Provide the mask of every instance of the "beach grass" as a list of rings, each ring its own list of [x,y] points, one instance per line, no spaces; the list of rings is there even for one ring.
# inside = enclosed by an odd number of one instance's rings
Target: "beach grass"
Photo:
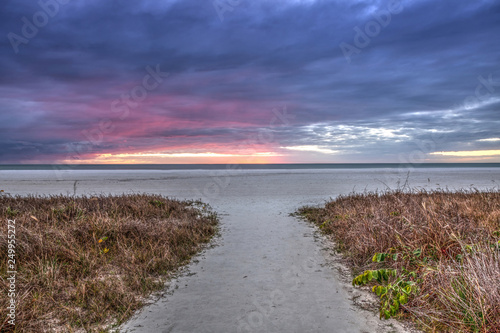
[[[0,267],[1,277],[0,306],[0,332],[105,332],[125,321],[132,313],[143,305],[151,294],[164,288],[166,280],[182,265],[201,249],[201,244],[208,242],[217,232],[218,216],[202,203],[172,200],[158,195],[133,194],[133,195],[81,197],[61,196],[0,196],[0,216],[3,223],[0,236]],[[8,249],[7,222],[15,219],[16,300],[15,327],[8,323],[7,310],[9,304],[7,275]]]
[[[425,332],[500,332],[500,191],[466,191],[456,192],[440,191],[399,191],[344,195],[329,202],[323,207],[303,207],[297,212],[316,225],[326,234],[331,235],[337,251],[343,254],[344,261],[353,269],[353,285],[371,289],[380,299],[379,310],[382,318],[394,317],[413,320]]]

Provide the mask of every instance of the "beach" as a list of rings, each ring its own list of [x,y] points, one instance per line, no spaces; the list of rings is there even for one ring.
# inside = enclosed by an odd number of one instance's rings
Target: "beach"
[[[500,1],[300,0],[266,1],[212,0],[120,1],[8,0],[0,13],[4,47],[0,55],[3,80],[0,85],[0,217],[4,230],[0,234],[0,318],[0,332],[147,332],[254,332],[341,333],[500,332],[500,120],[500,84],[499,61]]]
[[[51,170],[5,170],[0,173],[0,188],[13,195],[38,194],[62,194],[75,195],[138,193],[152,193],[180,199],[199,199],[210,204],[221,216],[221,232],[213,247],[207,249],[190,264],[165,290],[164,295],[151,300],[152,304],[146,307],[120,329],[125,332],[331,332],[333,327],[335,332],[404,332],[405,328],[397,322],[379,320],[376,310],[364,310],[355,304],[361,293],[351,288],[349,280],[342,276],[331,252],[324,249],[328,240],[321,236],[310,224],[290,215],[304,205],[322,205],[327,200],[344,193],[395,189],[406,186],[416,189],[488,189],[499,188],[500,168],[422,168],[407,170],[384,168],[361,169],[236,170],[72,170],[55,172]]]

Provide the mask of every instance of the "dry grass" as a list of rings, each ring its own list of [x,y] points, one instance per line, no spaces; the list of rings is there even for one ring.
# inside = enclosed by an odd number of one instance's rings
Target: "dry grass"
[[[217,217],[203,206],[190,202],[181,202],[154,195],[124,195],[120,196],[76,197],[57,196],[45,197],[22,197],[0,196],[0,218],[3,222],[0,237],[0,268],[1,274],[0,309],[0,332],[39,332],[58,331],[62,332],[93,331],[102,331],[122,322],[141,306],[148,295],[162,288],[167,277],[200,249],[200,244],[208,241],[216,233]],[[8,302],[7,293],[7,219],[16,219],[17,300],[16,323],[15,329],[7,323],[6,310]]]
[[[397,270],[398,274],[403,274],[415,283],[418,291],[407,303],[401,306],[400,316],[413,319],[429,332],[500,332],[500,191],[480,192],[476,191],[446,192],[420,192],[410,193],[397,191],[388,193],[353,194],[339,197],[322,208],[304,207],[298,212],[317,225],[326,233],[334,237],[338,251],[342,252],[356,275],[369,269],[391,268]],[[390,254],[384,262],[372,262],[375,253],[386,253]]]

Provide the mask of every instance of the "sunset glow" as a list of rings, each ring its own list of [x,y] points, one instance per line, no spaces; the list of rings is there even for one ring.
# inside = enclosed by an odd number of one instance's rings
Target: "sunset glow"
[[[282,155],[272,152],[264,152],[249,154],[233,154],[205,152],[206,153],[137,153],[107,154],[97,155],[96,157],[78,161],[78,163],[89,164],[186,164],[193,163],[198,164],[251,163],[261,164],[262,163],[278,163],[279,160],[274,158]],[[68,164],[75,164],[74,160],[62,161]]]
[[[432,155],[455,156],[460,157],[473,157],[494,156],[500,156],[500,150],[482,150],[478,151],[460,151],[440,152],[436,152],[430,154]]]
[[[240,2],[222,14],[216,11],[211,1],[201,3],[197,0],[141,1],[72,1],[58,7],[58,11],[30,38],[23,36],[23,17],[31,20],[34,14],[44,10],[37,1],[21,0],[7,4],[0,15],[5,38],[0,58],[3,79],[0,83],[0,163],[303,163],[359,163],[408,161],[417,155],[419,162],[478,161],[500,162],[500,74],[498,70],[498,22],[500,2],[485,0],[459,3],[451,0],[436,2],[424,0],[402,2],[391,16],[390,22],[375,34],[367,33],[367,45],[358,45],[363,38],[356,34],[368,25],[380,24],[373,17],[387,10],[387,1],[323,1],[305,0]],[[357,51],[347,52],[344,45],[350,45]]]

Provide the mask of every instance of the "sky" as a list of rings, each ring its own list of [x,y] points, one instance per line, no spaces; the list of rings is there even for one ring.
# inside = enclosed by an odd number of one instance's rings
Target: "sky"
[[[140,1],[66,0],[3,0],[0,13],[0,28],[4,35],[0,51],[0,163],[332,163],[500,162],[500,0],[389,0],[144,0]]]

